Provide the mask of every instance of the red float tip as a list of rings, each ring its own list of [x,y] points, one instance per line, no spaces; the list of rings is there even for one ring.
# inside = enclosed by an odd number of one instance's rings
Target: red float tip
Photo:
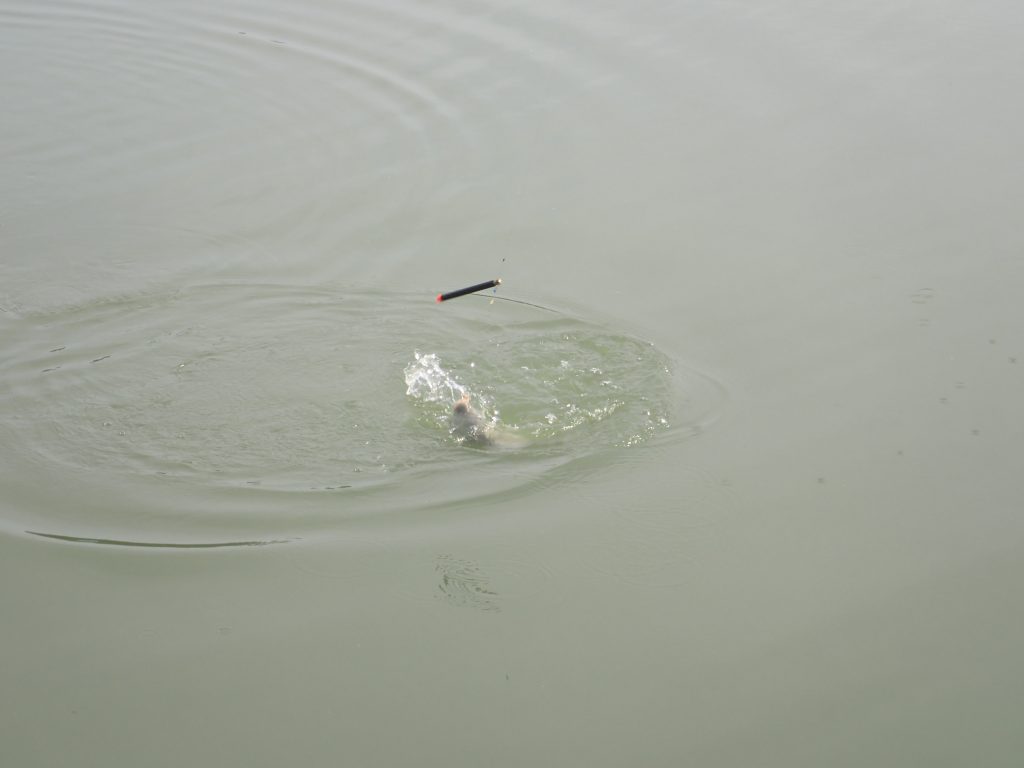
[[[441,303],[443,299],[442,298],[442,294],[439,293],[436,298],[436,301],[437,303]]]

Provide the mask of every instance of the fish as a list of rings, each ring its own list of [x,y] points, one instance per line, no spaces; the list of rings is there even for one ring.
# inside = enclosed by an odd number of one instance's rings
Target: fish
[[[450,433],[464,445],[481,448],[495,448],[512,449],[524,447],[528,442],[523,437],[501,428],[484,418],[482,414],[472,406],[470,395],[467,393],[454,403],[450,416]]]
[[[461,398],[453,405],[450,417],[450,433],[465,444],[483,447],[493,445],[493,426],[486,421],[480,412],[471,405],[471,399],[469,394],[463,394]]]

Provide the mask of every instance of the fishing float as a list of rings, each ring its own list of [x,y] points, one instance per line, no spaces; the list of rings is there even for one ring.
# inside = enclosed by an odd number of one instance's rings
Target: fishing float
[[[491,280],[464,288],[445,293],[438,294],[435,302],[440,303],[445,301],[499,286],[503,281],[499,278]]]

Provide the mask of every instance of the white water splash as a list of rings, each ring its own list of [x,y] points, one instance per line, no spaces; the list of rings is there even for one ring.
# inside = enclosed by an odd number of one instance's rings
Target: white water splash
[[[442,367],[438,356],[433,353],[425,355],[416,350],[414,361],[409,363],[404,370],[404,375],[407,386],[406,394],[425,402],[434,403],[452,403],[467,393],[467,389]]]

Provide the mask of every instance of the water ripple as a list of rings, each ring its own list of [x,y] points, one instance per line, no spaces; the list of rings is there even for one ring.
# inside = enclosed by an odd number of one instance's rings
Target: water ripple
[[[527,10],[511,5],[458,2],[443,6],[344,2],[295,11],[262,1],[239,7],[193,3],[123,7],[113,3],[19,3],[5,12],[20,25],[11,50],[13,87],[32,98],[15,100],[6,147],[15,160],[14,172],[29,178],[28,191],[14,203],[13,214],[31,212],[92,187],[113,187],[110,207],[127,209],[153,195],[152,180],[139,178],[138,168],[158,168],[160,197],[182,211],[182,221],[210,208],[243,221],[256,205],[264,212],[260,224],[247,221],[245,235],[261,241],[267,232],[290,233],[322,242],[374,237],[378,253],[405,243],[476,195],[496,164],[509,162],[524,145],[507,139],[538,130],[548,114],[568,101],[597,120],[609,117],[600,99],[580,98],[593,84],[618,72],[605,43],[622,34],[618,19],[607,13]],[[470,239],[479,224],[471,218],[459,224],[460,237]],[[573,144],[560,142],[547,149],[571,157]],[[33,177],[39,167],[57,169],[52,180]],[[508,194],[523,194],[529,180],[509,186]]]
[[[704,376],[668,359],[648,343],[576,318],[508,302],[437,307],[430,294],[412,295],[288,285],[212,283],[172,292],[122,296],[26,311],[11,319],[2,361],[9,385],[0,397],[0,434],[9,454],[0,473],[12,526],[85,540],[176,541],[183,533],[210,541],[266,541],[312,537],[344,520],[373,519],[400,510],[422,513],[576,480],[651,446],[693,437],[722,404],[717,391]],[[455,393],[471,393],[492,424],[510,437],[509,450],[466,448],[448,432],[448,416]],[[444,377],[419,388],[409,384],[409,367],[443,359],[445,364],[422,369]]]
[[[208,542],[173,543],[169,542],[130,541],[125,540],[83,537],[64,535],[34,531],[26,531],[26,533],[43,538],[71,543],[140,548],[165,549],[205,549],[255,547],[288,543],[287,540],[252,541]]]

